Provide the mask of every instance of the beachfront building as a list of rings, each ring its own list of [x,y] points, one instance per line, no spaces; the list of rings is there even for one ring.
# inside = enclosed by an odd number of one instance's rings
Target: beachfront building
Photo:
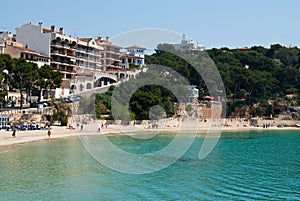
[[[66,35],[62,27],[57,31],[53,24],[50,29],[44,28],[42,23],[35,25],[29,23],[16,28],[16,41],[23,44],[27,47],[41,54],[51,58],[50,64],[54,70],[58,70],[62,74],[63,82],[61,88],[56,89],[55,97],[66,96],[76,91],[82,91],[91,90],[96,87],[113,84],[124,78],[128,78],[136,75],[135,70],[128,68],[123,68],[123,66],[129,66],[129,65],[122,63],[122,55],[121,51],[122,47],[112,44],[107,36],[104,40],[101,36],[96,39],[92,38],[76,38]],[[135,61],[138,64],[144,64],[144,62],[141,58]]]
[[[186,39],[186,37],[184,34],[183,37],[181,41],[181,43],[177,44],[173,44],[176,50],[180,50],[181,51],[185,54],[195,55],[198,54],[204,50],[204,48],[196,42],[192,40]]]
[[[222,112],[222,103],[220,102],[215,101],[211,102],[193,103],[175,103],[174,105],[174,109],[175,107],[177,117],[192,117],[202,119],[217,119],[221,118]]]
[[[128,53],[129,49],[125,48],[126,52],[125,53],[121,52],[122,47],[115,45],[113,45],[108,36],[104,39],[105,38],[99,37],[96,40],[98,44],[104,48],[103,53],[102,59],[103,67],[103,71],[110,75],[115,76],[116,76],[118,80],[126,79],[132,77],[136,75],[135,69],[134,68],[130,68],[130,63],[132,62],[137,65],[143,65],[144,63],[144,54],[140,53],[141,57],[137,57],[129,51]],[[135,59],[138,58],[139,60]]]
[[[16,29],[16,38],[17,42],[21,42],[31,49],[46,55],[50,57],[51,59],[50,65],[56,70],[60,71],[63,79],[62,87],[56,90],[56,97],[68,95],[70,91],[71,80],[75,78],[75,76],[80,69],[83,68],[87,71],[92,71],[101,64],[99,59],[101,47],[95,47],[95,41],[84,39],[80,40],[80,39],[65,35],[62,26],[57,32],[54,25],[51,26],[51,29],[47,29],[43,28],[43,24],[39,22],[38,26],[30,24],[26,24]]]
[[[188,98],[187,102],[190,103],[198,103],[199,91],[196,87],[195,85],[189,85],[188,88],[188,95],[187,100]]]
[[[102,70],[105,71],[110,71],[117,70],[121,67],[119,65],[121,61],[120,60],[121,53],[120,51],[122,47],[112,44],[109,37],[106,37],[105,39],[102,37],[98,37],[96,40],[96,41],[98,45],[103,47],[102,56],[102,64],[103,62]]]
[[[31,50],[26,47],[23,47],[23,44],[11,41],[7,41],[5,44],[4,52],[5,54],[9,54],[12,58],[22,58],[26,59],[26,61],[35,63],[40,67],[46,64],[46,65],[50,65],[50,57],[47,56],[39,53],[35,51]]]
[[[62,27],[57,31],[53,24],[50,29],[44,28],[42,23],[37,24],[39,25],[26,24],[16,28],[16,41],[22,43],[27,47],[47,56],[51,58],[50,64],[54,70],[58,70],[62,74],[63,82],[61,88],[56,89],[55,97],[66,96],[72,93],[72,89],[77,89],[78,84],[80,91],[91,89],[95,86],[94,83],[95,74],[99,74],[99,72],[103,71],[103,46],[99,45],[95,39],[91,38],[76,38],[66,35]],[[110,76],[110,81],[105,83],[111,83],[116,82],[117,79],[112,79],[112,81]]]
[[[50,64],[50,57],[47,56],[33,50],[31,50],[26,46],[25,48],[22,43],[16,42],[16,36],[12,34],[9,32],[0,32],[0,54],[8,54],[13,58],[23,58],[30,62],[36,63],[39,67],[45,64],[51,65]]]
[[[0,35],[0,44],[1,48],[0,50],[0,54],[7,54],[11,56],[13,58],[22,58],[26,59],[27,62],[31,62],[36,63],[38,67],[40,67],[46,64],[50,66],[50,57],[47,56],[33,50],[28,49],[28,47],[23,47],[25,46],[21,43],[17,42],[16,41],[15,35],[12,34],[7,32],[1,32]],[[6,89],[8,93],[6,97],[5,98],[10,100],[16,104],[20,104],[21,98],[19,92],[14,92],[10,90],[9,86],[8,84]],[[23,91],[23,97],[26,97],[26,91]],[[27,103],[28,99],[24,99],[25,103]],[[6,69],[6,73],[9,74],[9,73]]]

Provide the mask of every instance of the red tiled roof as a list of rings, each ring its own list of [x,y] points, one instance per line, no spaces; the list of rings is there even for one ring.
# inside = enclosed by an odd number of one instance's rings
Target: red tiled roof
[[[122,57],[120,58],[127,58],[125,57],[132,58],[144,58],[142,57],[129,54],[124,54],[120,56]]]
[[[51,33],[52,31],[48,29],[44,28],[43,29],[43,33]]]
[[[86,42],[90,42],[93,38],[77,38],[80,40]]]
[[[24,47],[14,46],[10,46],[12,47],[20,50],[25,53],[25,52],[31,54],[42,57],[46,58],[50,58],[49,59],[51,58],[46,55],[41,54],[33,50],[28,49]]]

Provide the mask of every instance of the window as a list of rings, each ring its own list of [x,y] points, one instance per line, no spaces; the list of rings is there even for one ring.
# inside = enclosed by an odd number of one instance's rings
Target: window
[[[89,89],[93,88],[92,87],[91,83],[87,83],[87,84],[86,88]]]

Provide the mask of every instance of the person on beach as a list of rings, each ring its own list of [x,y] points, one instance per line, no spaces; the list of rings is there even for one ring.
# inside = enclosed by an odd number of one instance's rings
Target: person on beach
[[[12,135],[15,139],[16,133],[16,129],[14,127]]]
[[[48,132],[48,136],[50,139],[51,132],[49,128]]]
[[[81,130],[83,130],[83,124],[81,124]]]

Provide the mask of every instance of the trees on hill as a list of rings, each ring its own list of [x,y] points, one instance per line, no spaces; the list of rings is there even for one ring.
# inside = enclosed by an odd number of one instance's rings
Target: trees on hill
[[[263,100],[276,100],[276,98],[284,98],[289,94],[294,94],[297,98],[298,105],[300,105],[300,50],[296,47],[289,48],[276,44],[269,48],[265,48],[260,46],[255,46],[249,49],[244,50],[224,48],[207,50],[207,52],[215,63],[223,80],[229,105],[248,105],[252,106],[266,101]],[[192,66],[182,59],[168,52],[158,50],[153,54],[146,57],[146,63],[151,64],[155,63],[167,66],[177,71],[183,76],[189,80],[191,84],[195,85],[202,91],[200,95],[201,96],[208,93],[205,84],[199,74],[194,72]],[[261,110],[265,112],[270,110]],[[263,112],[259,115],[264,115]],[[264,106],[267,104],[260,104]],[[196,54],[194,57],[197,58]]]
[[[269,49],[261,46],[256,46],[246,49],[213,48],[206,51],[214,62],[221,76],[223,81],[229,107],[227,112],[229,116],[236,107],[246,105],[252,107],[252,115],[269,115],[273,110],[268,105],[271,101],[283,100],[289,97],[293,97],[293,101],[287,101],[294,105],[300,105],[300,49],[296,47],[285,47],[278,44],[273,44]],[[0,101],[5,102],[5,97],[7,93],[7,86],[9,85],[11,89],[17,89],[23,97],[22,91],[26,90],[29,95],[32,90],[47,91],[48,93],[53,89],[61,85],[62,80],[59,72],[53,70],[50,66],[46,65],[38,68],[36,64],[27,62],[23,59],[13,59],[8,55],[0,54]],[[136,90],[128,101],[128,107],[130,111],[130,117],[137,119],[145,119],[149,118],[149,110],[154,106],[158,105],[164,108],[167,116],[171,116],[174,112],[173,103],[177,100],[170,91],[163,87],[166,84],[156,85],[150,82],[163,74],[152,73],[147,78],[150,84],[144,85]],[[205,81],[201,76],[186,59],[172,54],[172,51],[177,51],[170,45],[161,45],[152,55],[146,56],[145,61],[149,68],[152,68],[151,64],[166,66],[170,68],[189,81],[190,85],[196,85],[199,90],[199,96],[209,95],[206,85],[210,80]],[[103,114],[110,114],[111,110],[111,99],[113,88],[104,94],[99,94],[95,95],[95,112],[98,117]],[[212,63],[207,56],[201,54],[191,56],[193,63],[200,59],[206,71],[210,71]],[[120,98],[128,95],[125,87],[124,91],[118,91]],[[176,74],[171,72],[170,77],[177,79]],[[126,84],[129,86],[138,84],[133,81]],[[215,86],[215,90],[218,90],[218,83],[209,83]],[[163,51],[164,47],[170,49],[170,52]]]
[[[238,107],[249,106],[251,115],[267,116],[275,113],[274,109],[270,102],[276,102],[286,99],[287,95],[293,94],[293,101],[286,101],[291,103],[300,105],[300,49],[294,47],[290,48],[282,46],[278,44],[274,44],[269,48],[265,48],[261,46],[256,46],[246,49],[213,48],[206,51],[216,66],[222,78],[226,92],[227,101],[228,105],[227,110],[227,115],[231,115]],[[149,119],[149,111],[153,105],[158,105],[165,109],[168,116],[174,114],[173,102],[177,100],[172,93],[163,87],[149,84],[138,89],[131,97],[128,108],[131,112],[130,117],[136,119]],[[209,95],[203,78],[184,57],[180,57],[171,53],[176,51],[174,47],[168,44],[160,44],[155,52],[151,55],[146,56],[145,61],[150,70],[152,64],[166,66],[172,69],[188,80],[191,85],[196,85],[199,90],[200,100],[202,96]],[[96,114],[110,114],[110,110],[111,92],[104,94],[96,95]],[[209,71],[212,64],[206,54],[192,55],[191,60],[195,63],[199,60],[204,67],[203,71]],[[120,93],[120,97],[126,96],[126,89]],[[169,51],[162,51],[167,48]],[[207,78],[206,82],[211,81]],[[217,83],[214,84],[217,88]]]

